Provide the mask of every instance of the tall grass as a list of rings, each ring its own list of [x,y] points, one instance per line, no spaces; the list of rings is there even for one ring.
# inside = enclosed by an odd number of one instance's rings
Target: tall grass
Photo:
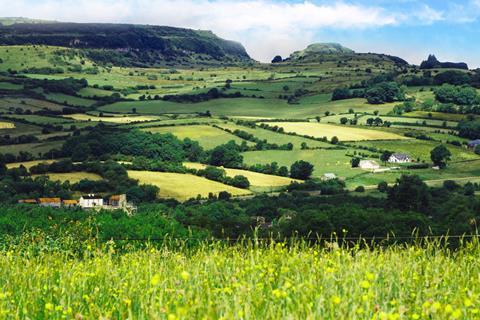
[[[312,245],[300,240],[288,244],[271,241],[260,243],[253,240],[234,244],[222,242],[205,243],[192,247],[185,241],[156,246],[147,243],[141,248],[125,245],[120,248],[113,242],[98,244],[91,242],[80,242],[68,237],[60,241],[33,235],[28,239],[19,239],[4,245],[0,251],[0,318],[63,319],[326,319],[479,319],[480,289],[480,245],[477,239],[461,243],[459,249],[452,251],[439,241],[425,241],[414,244],[399,244],[385,247],[358,242],[352,245]]]

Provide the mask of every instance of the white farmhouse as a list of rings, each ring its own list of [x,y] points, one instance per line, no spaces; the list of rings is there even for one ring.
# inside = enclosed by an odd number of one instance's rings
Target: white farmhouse
[[[391,155],[388,160],[389,163],[407,163],[412,161],[409,155],[402,153],[395,153]]]
[[[90,208],[99,207],[103,206],[103,199],[101,196],[97,196],[93,194],[89,194],[87,195],[83,195],[79,200],[79,206],[81,206],[83,208]]]
[[[372,160],[361,160],[359,164],[359,166],[361,169],[372,170],[379,169],[380,167],[380,166],[376,161]]]

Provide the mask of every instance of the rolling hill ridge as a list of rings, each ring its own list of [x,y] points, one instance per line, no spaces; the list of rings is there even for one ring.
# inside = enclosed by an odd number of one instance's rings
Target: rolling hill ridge
[[[123,24],[65,23],[46,22],[44,23],[18,23],[0,26],[0,45],[45,45],[81,49],[85,51],[86,55],[94,61],[111,63],[116,65],[131,66],[177,65],[188,64],[236,64],[253,62],[241,44],[233,41],[229,41],[218,37],[210,31],[195,30],[172,27]]]

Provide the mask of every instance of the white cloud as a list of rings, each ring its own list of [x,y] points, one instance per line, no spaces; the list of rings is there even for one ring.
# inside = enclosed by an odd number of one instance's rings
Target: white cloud
[[[241,0],[237,1],[205,0],[71,0],[19,0],[13,1],[0,0],[3,16],[23,16],[61,21],[84,22],[124,22],[175,26],[211,30],[220,36],[242,42],[253,57],[263,61],[270,60],[275,53],[285,55],[306,45],[313,41],[315,30],[328,27],[342,29],[380,27],[397,23],[397,17],[379,7],[357,5],[340,2],[328,4],[317,4],[307,1],[299,3],[292,3],[269,0]]]

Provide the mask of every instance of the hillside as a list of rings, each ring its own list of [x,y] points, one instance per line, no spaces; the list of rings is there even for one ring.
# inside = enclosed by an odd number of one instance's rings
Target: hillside
[[[43,45],[82,49],[89,58],[97,62],[108,63],[124,66],[144,66],[186,64],[231,64],[253,62],[241,44],[219,38],[211,32],[171,27],[122,24],[63,23],[14,23],[0,26],[0,45]]]
[[[367,61],[373,63],[382,63],[393,64],[397,66],[408,66],[408,62],[398,57],[383,54],[371,53],[358,53],[337,43],[315,43],[308,46],[303,50],[293,52],[284,62],[297,63],[320,63],[328,61]]]

